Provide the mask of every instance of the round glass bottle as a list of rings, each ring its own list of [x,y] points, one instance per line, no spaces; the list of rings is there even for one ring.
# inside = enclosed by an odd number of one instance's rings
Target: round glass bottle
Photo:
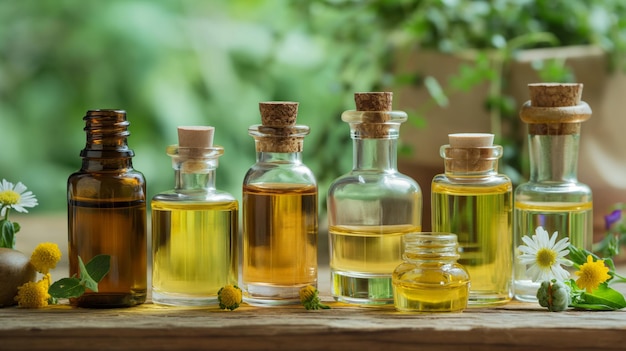
[[[397,310],[405,312],[458,312],[463,310],[467,307],[470,284],[470,276],[464,266],[456,262],[459,257],[457,246],[457,235],[449,233],[424,232],[420,233],[410,233],[403,236],[403,262],[395,269],[392,275],[395,306]]]
[[[102,254],[110,255],[110,270],[98,284],[98,292],[88,291],[77,299],[72,299],[70,303],[83,307],[95,307],[100,308],[133,306],[145,302],[147,287],[147,263],[146,188],[144,176],[132,167],[133,151],[127,147],[128,127],[125,110],[89,110],[84,118],[87,142],[85,148],[81,151],[82,163],[81,169],[70,176],[67,184],[68,206],[69,260],[70,276],[80,275],[78,256],[85,264],[95,256]]]
[[[297,102],[265,102],[259,104],[262,121],[262,125],[254,125],[249,128],[249,134],[254,137],[256,148],[256,162],[247,172],[244,179],[242,200],[243,232],[242,287],[244,299],[247,303],[255,305],[299,304],[299,290],[306,285],[317,286],[318,194],[317,182],[312,172],[302,161],[303,139],[309,132],[309,127],[295,124],[297,115]]]
[[[581,100],[582,84],[529,84],[531,100],[524,104],[520,112],[521,120],[528,124],[528,135],[530,162],[530,180],[516,188],[514,195],[514,240],[516,258],[519,254],[517,248],[523,244],[522,237],[534,235],[536,228],[540,226],[551,235],[558,233],[557,241],[567,236],[574,246],[590,250],[593,238],[592,193],[590,187],[577,181],[577,163],[581,123],[591,117],[591,108]],[[526,301],[536,301],[536,292],[540,283],[534,281],[526,272],[526,268],[515,259],[515,299]]]
[[[392,94],[388,92],[355,93],[356,110],[344,111],[341,119],[349,124],[353,141],[353,169],[333,182],[329,188],[327,200],[330,248],[331,292],[335,300],[358,304],[393,304],[393,292],[391,278],[393,270],[402,260],[402,250],[401,239],[404,234],[421,230],[422,200],[421,189],[413,179],[397,171],[397,145],[400,124],[407,120],[407,113],[400,111],[392,111]]]
[[[469,306],[486,306],[507,303],[513,296],[513,250],[512,217],[513,203],[511,182],[508,177],[497,172],[498,161],[504,152],[500,145],[493,145],[493,134],[471,133],[449,134],[450,144],[441,147],[441,155],[444,159],[445,173],[437,175],[433,178],[431,195],[433,231],[455,233],[458,237],[460,256],[459,262],[465,266],[473,279],[469,297]]]
[[[216,189],[216,170],[218,166],[218,159],[224,152],[222,147],[213,145],[214,127],[178,127],[179,144],[167,147],[166,152],[172,159],[172,164],[175,171],[175,189],[154,196],[151,203],[152,215],[152,301],[157,304],[199,306],[216,304],[218,290],[226,285],[236,285],[238,281],[238,201],[230,194]]]

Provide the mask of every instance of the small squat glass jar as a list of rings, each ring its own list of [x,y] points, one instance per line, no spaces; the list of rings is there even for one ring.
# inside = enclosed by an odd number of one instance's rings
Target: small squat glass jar
[[[460,312],[467,307],[469,294],[470,278],[466,269],[456,261],[459,257],[457,246],[457,235],[449,233],[420,232],[407,234],[402,237],[403,249],[403,262],[394,271],[392,277],[394,300],[396,309],[403,312]]]

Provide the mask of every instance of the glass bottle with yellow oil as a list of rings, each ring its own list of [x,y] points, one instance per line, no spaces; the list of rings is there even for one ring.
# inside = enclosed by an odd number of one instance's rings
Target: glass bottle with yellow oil
[[[342,115],[342,121],[349,123],[353,142],[353,169],[348,173],[336,179],[329,188],[327,201],[329,232],[331,281],[331,293],[336,300],[354,304],[393,305],[392,273],[402,260],[402,246],[401,239],[404,234],[421,231],[422,194],[418,183],[397,171],[397,146],[400,124],[407,120],[406,112],[392,110],[392,93],[388,92],[355,93],[356,110],[345,111]]]
[[[306,285],[317,286],[318,195],[317,183],[312,171],[302,162],[303,140],[309,132],[309,127],[296,124],[298,104],[294,102],[261,102],[259,106],[263,124],[250,126],[248,133],[255,138],[256,162],[247,172],[243,182],[242,208],[243,229],[242,287],[244,300],[250,304],[263,306],[299,303],[299,290]]]
[[[574,246],[590,250],[593,238],[593,229],[592,190],[586,185],[577,181],[578,153],[581,123],[590,118],[591,110],[588,104],[581,100],[583,84],[542,83],[529,85],[530,100],[524,104],[520,112],[520,117],[528,126],[528,142],[530,161],[530,180],[516,188],[514,196],[514,241],[516,257],[521,254],[516,248],[523,244],[522,236],[534,236],[536,227],[541,226],[552,236],[554,232],[558,233],[557,241],[567,237]],[[525,266],[515,260],[515,298],[524,301],[536,301],[536,292],[540,283],[532,281],[532,277],[527,275]]]
[[[445,173],[437,175],[433,178],[431,191],[432,221],[433,231],[455,233],[458,237],[460,256],[459,263],[466,267],[471,277],[471,285],[469,299],[469,306],[485,306],[503,304],[511,300],[513,296],[513,249],[512,216],[513,204],[511,180],[506,176],[498,173],[497,166],[503,152],[502,146],[493,145],[494,134],[472,133],[449,134],[449,144],[441,147],[441,155],[444,159]]]
[[[238,202],[231,194],[216,189],[216,172],[218,165],[218,158],[223,155],[224,150],[221,146],[213,145],[214,128],[202,126],[178,127],[178,144],[167,147],[166,152],[172,159],[172,165],[175,171],[175,189],[154,195],[151,203],[152,215],[152,297],[153,303],[169,305],[203,306],[217,304],[217,296],[219,289],[226,285],[236,285],[238,281]]]
[[[457,262],[459,256],[457,244],[457,235],[450,233],[426,232],[405,234],[402,239],[403,247],[403,262],[395,268],[392,276],[395,306],[397,310],[404,312],[460,312],[468,306],[468,301],[470,282],[470,276],[465,267]]]
[[[105,109],[101,110],[89,110],[84,118],[87,143],[81,152],[82,168],[70,176],[67,183],[69,260],[70,276],[80,275],[78,256],[86,263],[99,254],[110,255],[110,270],[98,284],[98,292],[89,290],[78,299],[72,299],[70,303],[83,307],[108,308],[133,306],[145,302],[147,289],[147,247],[146,188],[144,176],[133,168],[132,161],[134,153],[127,145],[128,129],[129,123],[126,118],[126,111]]]

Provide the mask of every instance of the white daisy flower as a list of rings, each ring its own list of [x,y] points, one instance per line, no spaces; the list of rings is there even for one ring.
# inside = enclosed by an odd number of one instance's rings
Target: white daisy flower
[[[27,187],[19,181],[16,185],[6,180],[4,178],[0,184],[0,216],[4,217],[9,209],[14,209],[19,212],[27,213],[27,207],[35,207],[38,203],[34,195],[31,191],[26,191]]]
[[[546,230],[539,226],[532,237],[526,236],[522,237],[523,242],[527,245],[519,245],[518,250],[522,253],[518,258],[521,264],[527,265],[527,274],[534,282],[541,281],[548,281],[554,279],[561,281],[569,279],[569,272],[564,269],[561,265],[569,266],[573,263],[564,257],[569,253],[568,247],[569,245],[569,238],[564,238],[557,242],[558,232],[554,232],[551,238]]]

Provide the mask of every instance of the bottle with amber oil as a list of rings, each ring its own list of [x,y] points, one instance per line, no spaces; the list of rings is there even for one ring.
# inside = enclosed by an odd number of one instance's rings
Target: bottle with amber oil
[[[512,184],[508,177],[497,172],[498,161],[504,152],[500,145],[493,145],[494,134],[472,133],[449,134],[449,144],[441,147],[441,155],[444,159],[445,173],[437,175],[433,178],[431,191],[432,221],[433,231],[455,233],[458,237],[460,256],[459,262],[468,270],[472,281],[469,297],[469,306],[486,306],[504,304],[513,298],[513,277]]]
[[[216,170],[218,166],[218,158],[223,155],[224,150],[221,146],[213,145],[214,128],[200,126],[178,127],[178,144],[166,147],[166,152],[172,159],[175,177],[175,189],[155,195],[151,201],[152,217],[152,298],[154,303],[166,305],[201,306],[217,304],[217,292],[225,285],[236,285],[238,281],[238,201],[230,194],[216,189]]]
[[[392,273],[402,260],[402,248],[401,239],[403,234],[421,231],[422,199],[421,189],[415,181],[397,170],[397,146],[400,124],[408,119],[405,112],[392,110],[392,93],[388,92],[355,93],[356,110],[345,111],[342,115],[342,121],[349,123],[353,145],[353,167],[350,172],[334,180],[328,191],[327,204],[329,231],[331,282],[331,293],[335,300],[356,304],[393,305]]]
[[[248,133],[255,138],[256,152],[256,163],[247,171],[243,183],[242,209],[243,213],[243,233],[242,288],[245,302],[255,305],[299,304],[299,290],[306,285],[317,286],[318,194],[316,179],[311,171],[302,161],[303,139],[309,132],[309,127],[296,124],[298,103],[292,102],[264,102],[259,105],[262,124],[250,126]]]
[[[89,290],[78,299],[72,299],[70,303],[84,307],[107,308],[133,306],[145,302],[147,287],[146,187],[144,176],[132,167],[133,151],[127,146],[128,128],[129,124],[124,110],[108,110],[89,110],[84,118],[87,144],[80,154],[82,158],[82,168],[70,176],[67,184],[68,206],[68,220],[69,262],[70,276],[80,275],[78,256],[86,263],[96,255],[105,254],[111,257],[110,270],[98,284],[98,292]]]
[[[540,83],[529,85],[530,99],[522,106],[520,117],[528,126],[528,142],[530,161],[530,174],[529,181],[517,187],[514,194],[514,241],[516,257],[521,254],[516,248],[523,244],[522,237],[534,235],[537,227],[541,226],[552,236],[554,232],[558,233],[557,241],[568,236],[571,245],[591,250],[593,235],[592,190],[586,185],[577,181],[578,153],[581,123],[590,118],[591,110],[588,104],[581,100],[583,84]],[[526,272],[526,267],[516,260],[514,273],[515,287],[515,298],[524,301],[536,301],[536,293],[540,282],[535,282]]]
[[[470,276],[465,267],[457,262],[459,255],[457,249],[457,235],[450,233],[428,232],[410,233],[403,236],[403,261],[394,271],[392,276],[395,308],[403,312],[460,312],[468,306],[468,299],[470,283]]]

